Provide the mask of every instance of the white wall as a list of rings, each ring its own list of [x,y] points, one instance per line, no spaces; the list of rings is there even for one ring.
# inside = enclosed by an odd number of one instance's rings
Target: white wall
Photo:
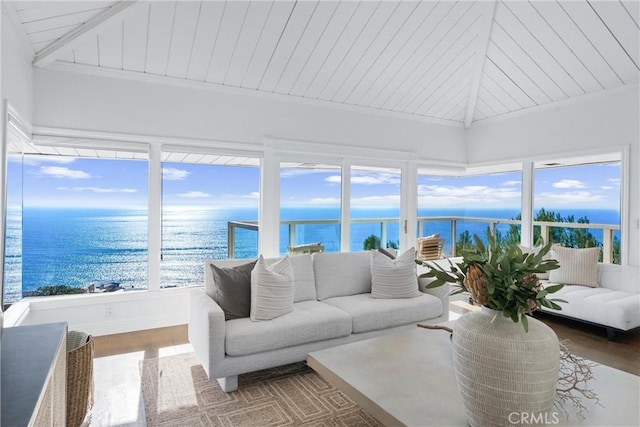
[[[470,164],[480,164],[499,161],[503,161],[552,158],[556,155],[568,153],[587,154],[591,150],[600,150],[623,145],[629,145],[629,215],[627,219],[628,239],[629,243],[628,264],[636,266],[640,265],[640,232],[635,224],[640,216],[640,91],[637,85],[633,87],[585,96],[552,108],[504,119],[476,123],[467,132],[467,159]]]
[[[265,136],[286,139],[350,145],[371,148],[391,149],[418,153],[426,158],[465,161],[464,129],[436,124],[314,105],[270,99],[260,96],[232,94],[200,89],[171,86],[109,77],[88,75],[63,71],[37,69],[35,73],[36,103],[34,125],[39,126],[172,137],[182,137],[235,142],[262,143]]]
[[[14,109],[19,113],[21,117],[27,121],[32,122],[34,107],[33,74],[33,69],[31,65],[32,59],[32,52],[27,51],[22,41],[17,34],[18,30],[5,11],[3,11],[2,16],[1,65],[2,69],[1,74],[2,96],[8,100]],[[5,8],[4,3],[0,7]]]

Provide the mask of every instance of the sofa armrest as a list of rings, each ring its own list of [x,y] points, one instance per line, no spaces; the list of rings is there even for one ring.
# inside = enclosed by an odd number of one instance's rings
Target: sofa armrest
[[[450,300],[449,298],[450,290],[450,286],[447,284],[434,288],[430,289],[426,289],[426,286],[434,280],[433,278],[419,278],[418,281],[419,289],[421,292],[435,296],[440,299],[442,303],[443,311],[442,315],[448,319],[449,305]]]
[[[197,357],[201,363],[210,379],[216,378],[216,367],[221,363],[225,356],[225,318],[223,310],[220,307],[212,298],[208,296],[203,288],[197,288],[190,291],[190,301],[188,331],[189,340],[193,347]]]

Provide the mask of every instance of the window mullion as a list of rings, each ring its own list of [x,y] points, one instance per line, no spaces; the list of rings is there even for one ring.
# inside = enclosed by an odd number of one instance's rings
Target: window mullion
[[[162,175],[161,152],[161,146],[156,144],[149,145],[148,176],[149,179],[148,184],[148,290],[160,290],[160,272],[162,237]]]

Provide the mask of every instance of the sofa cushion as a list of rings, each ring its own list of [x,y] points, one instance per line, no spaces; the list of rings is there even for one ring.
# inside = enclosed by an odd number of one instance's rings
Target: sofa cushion
[[[316,300],[316,289],[312,258],[310,254],[303,254],[289,257],[293,271],[294,281],[294,302],[298,302],[312,300]]]
[[[553,313],[620,329],[627,330],[640,326],[640,295],[629,292],[575,285],[566,285],[550,297],[566,300],[567,303],[558,302],[562,309],[561,311],[544,309]]]
[[[367,293],[371,293],[371,281],[370,252],[337,253],[315,253],[312,255],[316,286],[317,299],[322,301],[328,298],[344,296]]]
[[[351,316],[353,323],[352,329],[354,334],[399,326],[434,318],[439,316],[443,313],[442,301],[433,295],[421,294],[417,298],[401,299],[373,299],[370,294],[360,294],[356,295],[324,299],[324,303],[341,309]]]
[[[305,301],[294,304],[291,312],[267,322],[251,322],[248,318],[225,321],[226,339],[225,347],[228,356],[240,356],[273,350],[350,335],[352,323],[349,315],[343,311],[329,305],[316,301]]]
[[[561,283],[567,285],[580,285],[594,287],[598,287],[598,259],[600,252],[600,247],[579,249],[569,248],[558,246],[553,246],[551,250],[552,258],[558,261],[560,268],[549,271],[549,281],[556,283]]]
[[[414,298],[420,295],[417,278],[415,258],[415,249],[411,248],[395,259],[392,259],[385,255],[375,251],[371,251],[371,264],[372,286],[371,296],[374,298]]]
[[[253,321],[270,320],[290,312],[293,308],[294,295],[293,278],[293,273],[290,262],[288,257],[283,258],[267,267],[265,260],[261,254],[251,274],[251,300],[250,319]]]

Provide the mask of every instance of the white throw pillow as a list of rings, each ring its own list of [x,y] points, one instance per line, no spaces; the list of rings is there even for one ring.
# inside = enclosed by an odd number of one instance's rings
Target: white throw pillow
[[[395,298],[412,298],[420,296],[418,285],[415,260],[415,249],[411,248],[393,260],[387,256],[377,251],[371,251],[371,258],[372,290],[370,295],[374,298],[386,299]]]
[[[261,254],[251,274],[251,297],[250,318],[252,321],[269,320],[293,311],[294,294],[293,277],[292,267],[288,256],[268,266]]]
[[[600,252],[600,247],[591,248],[577,249],[558,246],[554,246],[551,251],[553,259],[558,261],[560,268],[555,270],[551,270],[549,276],[549,280],[554,283],[559,283],[569,285],[580,285],[592,287],[598,287],[598,260]]]

